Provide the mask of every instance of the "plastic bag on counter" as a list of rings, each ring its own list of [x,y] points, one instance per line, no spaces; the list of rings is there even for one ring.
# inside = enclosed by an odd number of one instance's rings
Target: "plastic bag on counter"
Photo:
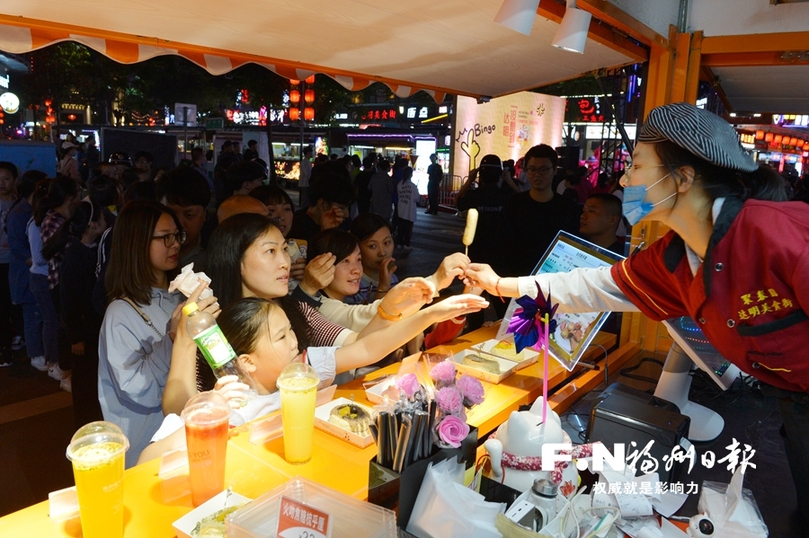
[[[741,465],[733,475],[729,485],[716,482],[704,481],[698,505],[699,512],[704,513],[712,520],[716,529],[714,538],[766,538],[768,534],[768,528],[764,522],[751,490],[742,488],[744,476]]]
[[[507,506],[503,503],[493,503],[485,501],[483,496],[463,486],[465,466],[452,458],[428,467],[406,530],[419,538],[466,538],[472,536],[479,538],[500,538],[502,534],[495,528],[495,519]]]

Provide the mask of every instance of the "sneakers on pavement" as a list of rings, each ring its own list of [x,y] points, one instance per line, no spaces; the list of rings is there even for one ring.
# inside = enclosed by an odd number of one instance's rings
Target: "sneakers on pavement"
[[[56,380],[62,381],[65,377],[71,375],[61,369],[58,364],[53,364],[48,370],[48,376]]]
[[[40,371],[48,371],[49,368],[47,364],[46,360],[44,356],[37,357],[31,358],[31,366],[36,369]]]
[[[13,362],[14,361],[10,358],[2,357],[4,358],[0,358],[0,368],[3,368],[12,366]]]
[[[25,345],[25,341],[23,337],[18,335],[13,338],[12,343],[12,349],[16,351],[21,349],[26,346]]]
[[[67,377],[63,378],[60,382],[60,388],[65,391],[69,393],[72,393],[72,376],[68,375]]]

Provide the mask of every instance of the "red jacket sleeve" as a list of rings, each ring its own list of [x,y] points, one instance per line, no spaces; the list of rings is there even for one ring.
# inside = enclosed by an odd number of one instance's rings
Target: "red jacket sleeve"
[[[657,321],[688,315],[683,297],[683,287],[686,291],[694,277],[691,275],[687,260],[684,254],[673,273],[668,269],[664,261],[664,255],[668,246],[677,236],[671,232],[645,249],[612,266],[611,275],[623,293],[648,317]]]
[[[446,320],[438,324],[434,330],[425,336],[424,345],[425,349],[429,349],[446,343],[453,340],[461,331],[465,325],[465,317]]]

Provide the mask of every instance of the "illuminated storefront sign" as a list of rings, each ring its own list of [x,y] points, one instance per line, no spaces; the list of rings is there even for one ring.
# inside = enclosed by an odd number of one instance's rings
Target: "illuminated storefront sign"
[[[284,120],[284,110],[269,109],[263,105],[259,110],[251,110],[247,111],[228,109],[225,111],[227,120],[236,124],[264,126],[268,119],[273,122],[280,122]]]
[[[598,96],[587,96],[585,97],[568,98],[566,106],[565,121],[572,123],[603,123],[606,117],[602,111],[602,104]]]
[[[366,121],[371,120],[396,120],[398,116],[397,110],[392,108],[387,109],[365,110],[360,112],[359,119]]]
[[[809,115],[786,115],[774,114],[772,123],[775,125],[784,126],[794,126],[805,127],[809,126]]]

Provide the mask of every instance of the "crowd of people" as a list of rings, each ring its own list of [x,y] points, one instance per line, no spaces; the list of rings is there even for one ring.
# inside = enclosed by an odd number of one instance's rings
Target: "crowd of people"
[[[457,277],[461,277],[471,260],[461,253],[447,257],[431,276],[398,280],[393,250],[408,251],[418,196],[407,161],[396,162],[396,179],[384,185],[388,208],[380,199],[380,187],[370,185],[379,213],[359,210],[355,159],[315,159],[306,193],[309,203],[296,208],[288,193],[268,178],[267,168],[251,146],[241,155],[227,142],[210,177],[205,156],[194,150],[191,160],[171,169],[154,167],[149,152],[139,152],[133,162],[121,153],[96,166],[86,181],[74,175],[75,143],[65,140],[56,177],[32,170],[20,176],[13,163],[0,163],[0,205],[9,246],[0,267],[4,290],[3,365],[47,371],[73,398],[76,427],[101,418],[119,424],[131,442],[126,464],[133,465],[152,440],[166,415],[179,412],[194,392],[215,388],[218,382],[189,337],[181,307],[193,299],[200,309],[219,317],[226,336],[232,341],[259,396],[237,415],[246,421],[277,405],[273,380],[283,366],[303,353],[322,373],[324,382],[343,381],[424,348],[453,339],[464,327],[465,316],[488,306],[475,289],[428,306]],[[181,269],[190,264],[210,277],[212,294],[186,296],[168,289]],[[366,170],[379,182],[391,166],[381,159]],[[285,331],[289,350],[276,354],[276,330]],[[25,362],[10,349],[25,347]],[[263,321],[248,324],[251,315]]]
[[[289,358],[274,360],[269,375],[255,356],[262,324],[252,325],[253,335],[242,334],[246,313],[290,327],[298,350],[319,363],[325,380],[341,382],[422,349],[451,340],[466,327],[476,329],[488,304],[481,289],[467,288],[466,293],[425,308],[437,293],[465,273],[471,259],[460,253],[447,257],[432,276],[399,280],[395,257],[408,255],[420,198],[409,160],[372,154],[364,159],[319,155],[302,168],[301,203],[297,208],[288,193],[273,182],[253,143],[242,154],[234,142],[224,142],[211,175],[202,149],[193,149],[191,159],[172,169],[155,167],[150,153],[138,152],[133,160],[116,152],[83,177],[76,152],[87,147],[69,139],[61,142],[58,174],[52,178],[33,170],[20,176],[12,163],[0,163],[0,201],[9,247],[0,269],[9,315],[2,322],[3,365],[13,365],[12,347],[24,347],[31,365],[59,381],[62,388],[73,393],[76,426],[104,418],[121,426],[131,441],[127,464],[134,464],[168,414],[178,413],[195,391],[215,388],[217,381],[185,333],[184,295],[169,291],[169,282],[188,264],[210,276],[213,296],[197,300],[200,309],[219,316],[227,337],[246,344],[236,346],[252,379],[276,375]],[[522,182],[493,155],[485,157],[457,198],[460,210],[477,207],[482,216],[470,256],[477,261],[499,263],[502,245],[513,249],[503,260],[514,272],[529,271],[559,228],[573,232],[590,230],[593,241],[616,243],[616,226],[620,220],[620,200],[607,193],[587,198],[583,212],[567,192],[552,192],[557,154],[547,146],[537,146],[526,155]],[[434,154],[431,158],[428,214],[437,214],[441,169]],[[519,227],[532,230],[532,240],[521,243],[506,240]],[[266,411],[266,405],[256,403],[239,412],[243,421]],[[273,382],[263,383],[259,396],[274,394]],[[231,313],[240,323],[229,323]]]

